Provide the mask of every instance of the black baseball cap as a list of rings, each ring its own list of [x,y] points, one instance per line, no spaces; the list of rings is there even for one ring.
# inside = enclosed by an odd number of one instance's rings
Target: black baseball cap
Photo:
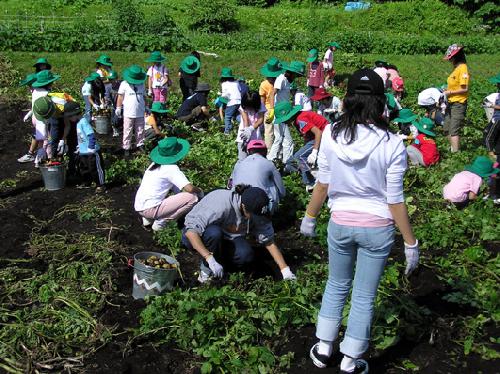
[[[385,91],[384,84],[382,78],[375,72],[371,69],[360,69],[353,73],[351,77],[349,78],[347,88],[347,94],[350,95],[358,94],[365,95],[384,95]]]
[[[269,198],[264,190],[260,188],[256,187],[250,187],[245,189],[241,196],[241,202],[245,207],[248,212],[258,215],[264,215],[268,214],[269,210],[268,208],[269,204]]]
[[[67,101],[64,105],[64,116],[66,117],[81,114],[81,110],[80,106],[77,102],[73,101]]]

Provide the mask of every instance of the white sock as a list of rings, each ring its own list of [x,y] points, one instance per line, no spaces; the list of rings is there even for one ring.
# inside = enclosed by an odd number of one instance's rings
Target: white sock
[[[346,356],[344,356],[341,362],[340,369],[343,371],[349,372],[354,371],[355,367],[356,359]]]
[[[318,346],[318,352],[320,355],[331,356],[333,349],[333,342],[330,341],[320,340]]]

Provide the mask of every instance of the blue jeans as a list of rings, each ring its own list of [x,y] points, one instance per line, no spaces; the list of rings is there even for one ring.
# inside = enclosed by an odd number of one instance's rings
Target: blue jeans
[[[225,126],[224,132],[228,134],[232,127],[232,119],[236,117],[239,113],[238,108],[239,110],[240,104],[236,104],[238,105],[227,106],[225,110],[224,124]]]
[[[378,227],[358,227],[338,225],[331,220],[328,227],[329,275],[323,296],[321,308],[318,317],[316,335],[320,340],[333,341],[337,339],[342,320],[342,312],[352,284],[353,286],[351,304],[345,336],[340,346],[340,351],[347,356],[358,358],[368,349],[370,336],[371,325],[374,309],[374,304],[379,283],[384,270],[385,264],[394,242],[394,226]],[[356,262],[356,272],[353,271]]]
[[[307,185],[314,185],[316,179],[312,176],[310,167],[307,162],[307,158],[311,153],[313,149],[314,139],[308,142],[293,155],[287,162],[285,166],[285,170],[290,173],[294,172],[299,170],[301,174],[303,183]]]
[[[253,249],[244,237],[239,237],[229,240],[224,239],[224,235],[220,226],[214,225],[209,225],[205,230],[201,237],[202,240],[207,249],[211,252],[217,261],[226,268],[228,265],[232,265],[238,268],[240,268],[252,262],[254,258],[254,251]],[[194,249],[183,231],[182,240],[182,244],[190,250]],[[201,270],[208,274],[212,273],[206,261],[202,261],[200,265]]]

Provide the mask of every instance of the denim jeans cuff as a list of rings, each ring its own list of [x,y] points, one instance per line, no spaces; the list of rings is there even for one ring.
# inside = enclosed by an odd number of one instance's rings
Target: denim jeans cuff
[[[316,330],[316,335],[319,339],[327,341],[334,341],[337,339],[339,331],[341,324],[341,320],[335,320],[323,317],[320,315],[318,315],[318,318]]]
[[[367,350],[369,346],[369,340],[363,340],[357,339],[346,335],[340,345],[340,352],[350,357],[354,358],[358,358],[362,356]]]

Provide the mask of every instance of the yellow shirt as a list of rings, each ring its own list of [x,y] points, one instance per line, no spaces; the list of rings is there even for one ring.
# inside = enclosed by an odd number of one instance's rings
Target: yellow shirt
[[[450,75],[447,80],[447,91],[454,91],[462,89],[463,84],[469,86],[469,75],[467,66],[464,62],[456,67]],[[448,95],[448,102],[453,103],[466,103],[468,96],[468,93]]]
[[[269,109],[273,107],[274,99],[273,95],[274,85],[272,84],[266,79],[260,85],[259,90],[259,94],[260,96],[265,98],[265,102],[264,103],[266,108]]]

